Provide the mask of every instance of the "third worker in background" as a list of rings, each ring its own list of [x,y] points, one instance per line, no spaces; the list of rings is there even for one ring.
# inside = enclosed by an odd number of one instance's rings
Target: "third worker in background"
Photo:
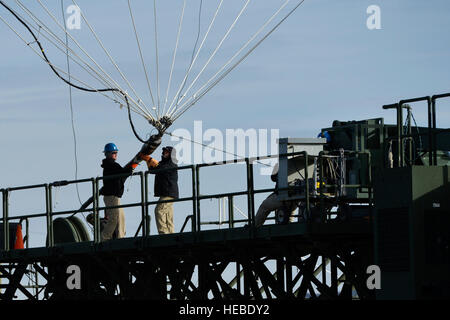
[[[284,207],[290,212],[289,221],[293,223],[293,217],[295,214],[295,210],[297,206],[294,202],[286,202],[279,200],[278,195],[278,175],[279,165],[278,163],[274,166],[271,178],[271,180],[276,183],[275,187],[275,191],[268,196],[262,203],[259,208],[255,216],[255,226],[259,227],[263,225],[267,217],[271,212]]]
[[[159,202],[155,209],[155,215],[158,232],[160,234],[174,233],[173,214],[173,202],[160,202],[164,201],[176,200],[179,196],[178,181],[178,168],[176,156],[176,151],[172,146],[163,147],[162,158],[156,168],[154,190],[154,196],[159,198],[160,204]]]

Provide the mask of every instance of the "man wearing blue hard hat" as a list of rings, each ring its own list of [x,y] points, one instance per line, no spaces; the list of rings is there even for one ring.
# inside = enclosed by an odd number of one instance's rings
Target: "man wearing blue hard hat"
[[[105,159],[103,159],[101,166],[103,169],[103,174],[104,178],[103,182],[103,186],[99,193],[104,196],[104,202],[106,207],[120,206],[120,198],[122,197],[124,190],[124,183],[133,170],[131,166],[122,167],[119,163],[116,162],[118,155],[118,147],[113,143],[106,144],[104,149]],[[101,239],[102,241],[111,239],[115,231],[117,230],[116,238],[123,238],[125,235],[125,220],[123,208],[105,209],[105,217],[107,221],[101,233]],[[123,176],[111,178],[106,178],[109,176],[114,176],[117,175],[123,175]]]
[[[117,161],[119,148],[113,143],[109,143],[105,145],[104,150],[105,157],[102,161],[101,167],[103,168],[103,186],[99,192],[104,198],[105,207],[111,207],[120,206],[120,199],[124,192],[124,183],[141,161],[146,161],[149,168],[155,167],[159,163],[149,155],[161,144],[161,137],[155,135],[150,138],[142,147],[135,157],[123,167]],[[105,210],[105,216],[106,224],[104,224],[101,233],[101,240],[104,241],[114,238],[122,238],[126,235],[125,226],[125,218],[123,208],[110,208]],[[116,176],[110,178],[107,176]]]

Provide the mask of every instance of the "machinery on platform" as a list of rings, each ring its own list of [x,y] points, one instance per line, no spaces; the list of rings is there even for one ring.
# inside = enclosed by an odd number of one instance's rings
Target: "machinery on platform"
[[[276,210],[275,223],[254,229],[254,194],[265,190],[254,190],[252,164],[255,159],[246,159],[248,187],[246,193],[205,195],[200,192],[200,168],[219,164],[205,164],[178,168],[192,171],[193,196],[178,201],[193,201],[193,214],[187,217],[181,233],[167,236],[163,242],[148,234],[148,205],[155,204],[147,200],[144,182],[142,188],[142,237],[114,240],[108,245],[101,244],[95,234],[93,242],[76,217],[51,219],[53,213],[47,214],[51,242],[47,244],[47,251],[32,249],[25,255],[16,250],[9,250],[12,239],[8,227],[16,231],[17,224],[9,223],[7,201],[10,190],[3,189],[3,219],[1,245],[5,250],[0,251],[0,272],[10,280],[2,297],[11,298],[16,290],[26,291],[17,279],[27,271],[26,266],[33,265],[48,281],[45,297],[61,298],[76,297],[86,294],[90,297],[116,297],[118,285],[122,298],[146,297],[159,299],[172,298],[177,299],[194,298],[257,299],[265,297],[288,298],[325,298],[396,299],[450,298],[450,129],[436,129],[436,100],[450,96],[446,94],[401,101],[383,108],[397,111],[397,125],[387,125],[382,118],[353,121],[334,121],[330,127],[322,129],[317,138],[284,138],[279,140],[279,166],[276,192],[280,200],[298,205],[297,223],[290,223],[285,209]],[[200,201],[225,196],[229,199],[229,229],[201,231]],[[89,269],[89,277],[82,281],[88,288],[77,296],[65,288],[64,266],[73,263]],[[232,202],[234,196],[245,194],[248,199],[248,227],[235,228]],[[428,128],[412,125],[412,103],[425,100],[428,104]],[[366,287],[366,268],[376,264],[381,272],[381,288],[372,291]],[[236,266],[236,275],[230,282],[222,279],[222,272],[231,264]],[[273,274],[263,263],[272,259],[276,262],[276,270]],[[192,232],[182,232],[189,218],[192,222]],[[98,199],[94,196],[94,218],[98,219]],[[198,286],[190,281],[195,269],[198,274]],[[110,275],[104,272],[104,264],[118,273]],[[97,180],[93,180],[93,190],[98,191]],[[140,172],[142,183],[148,177]],[[329,266],[331,278],[325,273]],[[406,111],[406,125],[402,121]],[[10,270],[1,264],[9,264]]]
[[[354,121],[334,121],[332,127],[324,128],[316,139],[280,139],[280,168],[278,173],[279,196],[281,200],[298,202],[299,216],[305,221],[329,222],[332,218],[342,220],[364,218],[374,222],[374,263],[380,267],[382,283],[381,289],[377,291],[377,298],[402,299],[450,297],[450,179],[449,175],[450,155],[450,130],[436,128],[436,101],[449,95],[440,95],[401,101],[397,104],[384,106],[383,109],[395,109],[397,113],[397,125],[385,125],[383,118]],[[412,108],[408,103],[428,101],[429,127],[419,127],[411,125]],[[288,220],[282,212],[277,214],[278,221],[285,224]],[[407,114],[406,124],[402,124],[405,110]],[[300,151],[304,152],[293,156],[287,154]]]

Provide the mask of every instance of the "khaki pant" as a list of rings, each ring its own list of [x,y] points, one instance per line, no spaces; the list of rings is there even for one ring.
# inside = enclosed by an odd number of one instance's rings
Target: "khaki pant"
[[[272,193],[263,201],[259,208],[255,217],[255,226],[258,227],[262,226],[270,212],[274,211],[279,208],[283,207],[284,203],[278,199],[278,196],[274,193]],[[288,210],[292,210],[291,215],[289,221],[291,222],[295,221],[293,216],[295,213],[296,206],[293,204],[287,204]]]
[[[155,215],[158,232],[159,234],[163,234],[174,233],[173,214],[173,202],[169,202],[165,203],[158,203],[155,209]],[[159,201],[169,200],[173,200],[173,197],[160,197]]]
[[[114,208],[112,209],[105,209],[105,218],[107,218],[107,222],[103,229],[101,233],[101,240],[103,241],[111,239],[114,232],[117,227],[118,231],[118,238],[124,238],[126,233],[125,228],[125,219],[124,212],[123,208]],[[120,206],[120,198],[115,196],[104,196],[104,202],[106,207],[115,206]]]

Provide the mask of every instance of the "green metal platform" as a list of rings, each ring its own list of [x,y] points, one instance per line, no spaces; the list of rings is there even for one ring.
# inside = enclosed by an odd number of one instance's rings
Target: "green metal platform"
[[[273,241],[294,241],[299,245],[303,244],[308,245],[314,240],[327,238],[332,239],[354,239],[358,237],[366,239],[372,236],[371,225],[367,222],[351,222],[320,224],[293,223],[285,225],[268,225],[252,230],[247,227],[228,229],[201,231],[197,233],[191,232],[118,239],[106,241],[101,243],[85,242],[58,244],[50,248],[44,247],[5,251],[0,251],[0,263],[18,262],[22,260],[42,260],[61,255],[65,256],[86,254],[101,253],[165,250],[175,250],[179,248],[189,250],[193,248],[204,248],[212,245],[216,249],[223,247],[238,246],[242,243],[250,244],[249,239],[253,243],[264,246]]]

